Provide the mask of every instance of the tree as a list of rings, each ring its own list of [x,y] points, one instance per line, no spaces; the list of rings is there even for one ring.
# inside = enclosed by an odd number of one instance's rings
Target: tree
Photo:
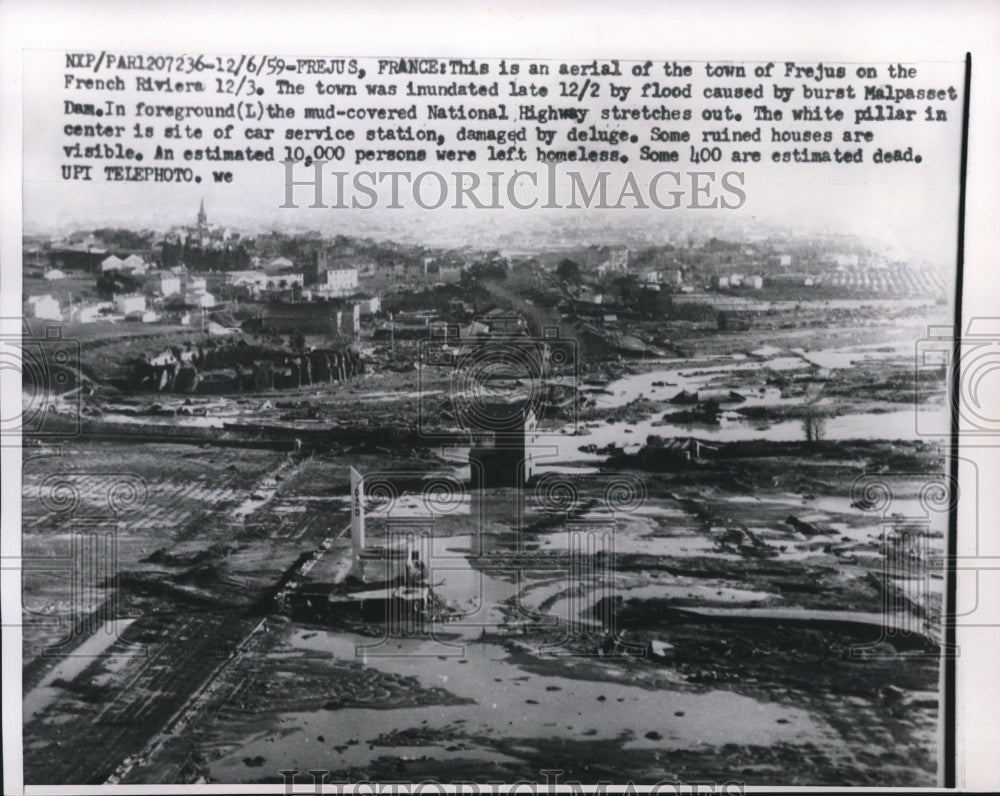
[[[821,441],[825,436],[825,418],[817,413],[809,413],[803,419],[803,425],[806,441],[812,443]]]
[[[493,261],[491,262],[478,262],[472,265],[469,269],[462,273],[461,280],[461,284],[466,287],[478,284],[487,281],[506,281],[508,274],[508,267],[506,263],[502,261]]]
[[[642,289],[636,276],[631,274],[627,274],[613,279],[611,284],[618,293],[623,304],[631,304],[637,300],[642,293]]]
[[[104,242],[108,248],[116,250],[129,251],[148,248],[153,237],[153,233],[149,231],[136,232],[128,229],[110,228],[102,228],[93,231],[94,236]]]
[[[580,265],[574,261],[568,258],[564,258],[559,263],[556,269],[556,273],[558,277],[563,283],[570,284],[580,284],[582,276]]]
[[[115,294],[124,294],[138,292],[142,286],[142,282],[134,276],[121,272],[111,271],[101,275],[97,280],[96,285],[97,292],[104,297],[109,297]]]

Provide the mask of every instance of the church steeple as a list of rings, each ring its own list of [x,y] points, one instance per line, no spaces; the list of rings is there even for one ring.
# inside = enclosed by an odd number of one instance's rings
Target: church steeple
[[[205,210],[204,203],[204,199],[202,198],[198,214],[198,226],[205,226],[207,223],[207,216]]]

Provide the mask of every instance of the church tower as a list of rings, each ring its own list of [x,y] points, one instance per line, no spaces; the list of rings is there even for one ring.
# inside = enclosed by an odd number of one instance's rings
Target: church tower
[[[207,217],[204,206],[204,199],[202,198],[198,214],[197,224],[199,227],[203,227],[207,225]]]

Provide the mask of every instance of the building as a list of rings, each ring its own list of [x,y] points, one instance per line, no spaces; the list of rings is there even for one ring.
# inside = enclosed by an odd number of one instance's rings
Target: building
[[[326,271],[320,283],[321,287],[319,293],[335,297],[342,297],[354,294],[358,289],[358,278],[359,274],[357,268],[332,268]]]
[[[225,285],[235,290],[243,290],[254,295],[266,289],[268,277],[263,271],[255,270],[243,270],[241,271],[230,271],[225,274]]]
[[[718,445],[711,444],[696,438],[675,438],[662,439],[658,444],[649,447],[646,452],[647,460],[659,463],[686,463],[694,461],[700,461],[718,450]]]
[[[215,307],[215,300],[214,295],[206,291],[198,291],[196,292],[189,292],[185,297],[185,302],[204,309]]]
[[[424,280],[428,274],[427,270],[428,266],[425,258],[424,260],[398,261],[382,264],[377,267],[375,276],[396,280]]]
[[[814,278],[807,274],[798,273],[800,274],[775,274],[767,277],[767,281],[768,285],[775,287],[804,286],[814,286]]]
[[[597,270],[601,275],[612,273],[623,273],[627,271],[629,263],[629,250],[627,246],[619,245],[605,247],[606,259],[598,265]]]
[[[360,305],[355,302],[343,302],[338,310],[341,316],[338,325],[340,332],[348,336],[356,336],[360,334]]]
[[[131,254],[122,261],[122,270],[135,274],[136,273],[144,273],[148,268],[147,264],[140,256],[133,254]]]
[[[463,271],[461,265],[443,264],[438,266],[436,277],[438,281],[446,283],[455,283],[460,281]]]
[[[827,256],[833,261],[837,271],[859,268],[860,258],[858,254],[835,253]]]
[[[523,317],[518,312],[496,308],[486,314],[481,321],[487,325],[490,336],[522,336],[528,333],[527,325]]]
[[[110,255],[100,262],[101,273],[106,273],[110,271],[118,271],[123,270],[124,261],[120,258],[114,255]]]
[[[301,288],[304,283],[304,277],[302,273],[284,272],[265,275],[264,290],[270,292],[291,289],[297,287]]]
[[[62,314],[58,300],[47,294],[29,297],[25,305],[25,317],[36,318],[34,319],[45,320],[62,321]]]
[[[171,274],[161,274],[154,278],[153,285],[155,291],[164,297],[179,294],[181,291],[181,282],[180,278]]]
[[[70,321],[83,324],[93,323],[104,319],[106,310],[112,309],[111,302],[102,302],[93,304],[83,304],[71,308],[69,313]]]
[[[352,249],[348,249],[348,254],[340,254],[336,256],[330,256],[325,250],[321,249],[316,251],[313,262],[305,268],[306,280],[306,285],[325,284],[327,280],[325,275],[329,271],[357,270],[359,279],[374,277],[377,273],[374,261],[369,257],[356,255]],[[393,271],[393,266],[389,265],[389,270]]]
[[[45,253],[50,266],[64,270],[70,270],[90,272],[100,272],[101,264],[107,253],[104,248],[89,248],[84,246],[76,245],[75,246],[55,247]]]
[[[290,269],[294,267],[293,261],[287,257],[279,256],[269,261],[265,267],[266,270],[275,271]]]
[[[367,545],[365,538],[364,476],[351,468],[352,517],[351,526],[352,553],[350,569],[332,584],[317,583],[301,584],[278,597],[291,610],[292,616],[312,621],[338,621],[348,616],[362,619],[369,623],[406,622],[420,623],[440,601],[427,583],[427,570],[422,561],[421,552],[407,535],[402,539],[387,526],[389,541],[383,545]],[[430,555],[429,547],[421,544],[428,559]]]
[[[469,413],[465,420],[473,432],[484,432],[487,439],[484,444],[471,447],[469,455],[472,487],[478,489],[505,487],[518,487],[529,481],[534,474],[534,444],[536,440],[537,421],[533,410],[518,403],[475,406],[475,411]]]
[[[717,327],[719,331],[749,331],[752,326],[753,317],[751,313],[729,310],[720,310],[717,316]]]
[[[304,283],[304,277],[302,273],[283,272],[275,273],[267,273],[261,270],[228,271],[225,276],[225,286],[234,294],[244,294],[250,297],[255,297],[262,293],[288,290],[301,289]]]
[[[44,273],[44,278],[48,281],[53,281],[60,280],[65,278],[65,273],[58,269],[50,269]]]
[[[134,313],[143,313],[146,309],[146,299],[144,295],[138,294],[128,294],[116,296],[114,300],[114,307],[116,311],[122,315],[127,316]]]
[[[264,332],[281,334],[308,333],[322,333],[353,337],[360,333],[360,312],[357,303],[341,301],[319,302],[294,302],[269,304],[263,307],[260,315],[247,323],[248,327],[255,327]]]
[[[380,297],[364,294],[359,294],[352,297],[352,301],[358,304],[360,315],[372,315],[378,313],[381,308],[381,304]]]

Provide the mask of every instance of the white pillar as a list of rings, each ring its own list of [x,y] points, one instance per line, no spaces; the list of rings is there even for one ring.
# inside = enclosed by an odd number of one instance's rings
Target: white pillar
[[[360,572],[360,559],[365,546],[365,520],[364,497],[364,482],[363,477],[355,468],[351,467],[350,472],[350,477],[352,500],[352,514],[351,528],[353,563],[356,572]]]

